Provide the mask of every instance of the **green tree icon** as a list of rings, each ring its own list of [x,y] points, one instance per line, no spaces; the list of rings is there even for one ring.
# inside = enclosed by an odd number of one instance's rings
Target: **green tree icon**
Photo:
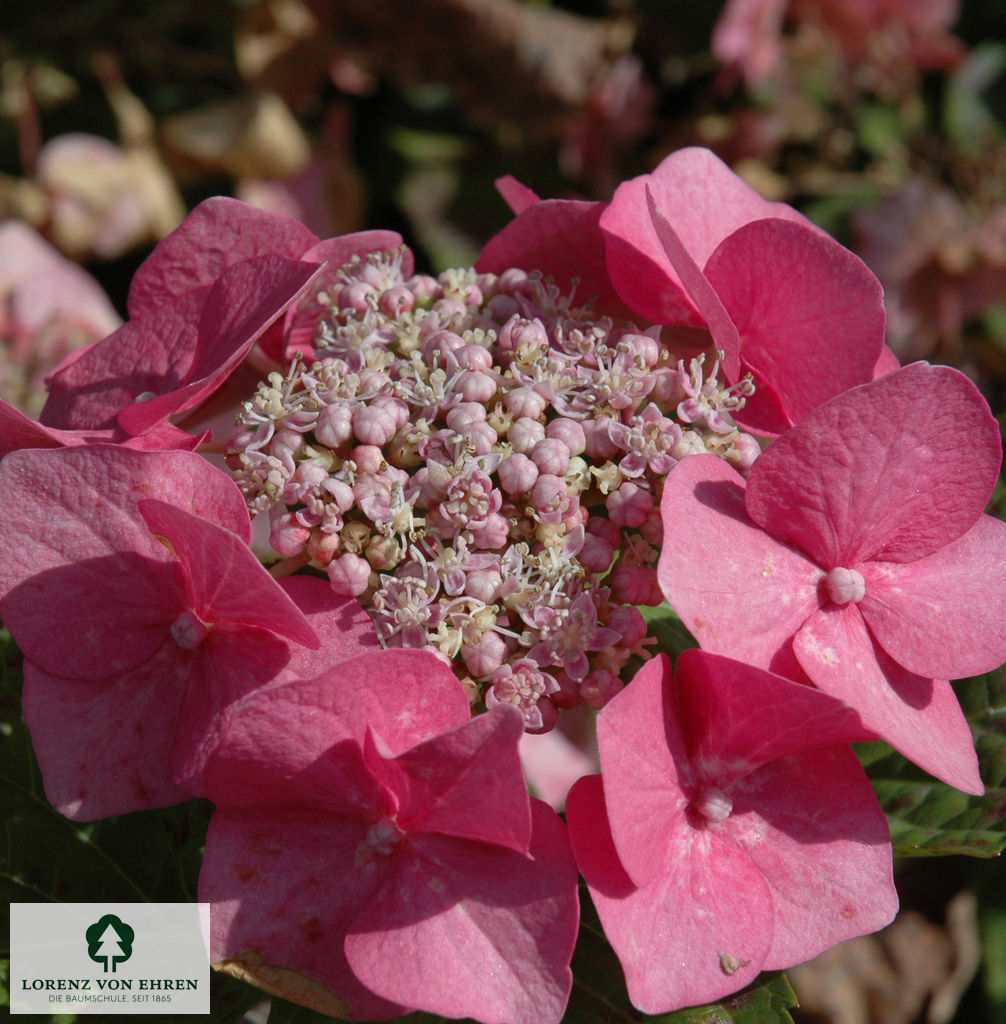
[[[132,944],[134,937],[133,929],[116,916],[111,914],[107,914],[87,928],[85,935],[88,945],[88,954],[93,961],[103,963],[105,973],[116,971],[116,965],[129,959],[132,953]]]

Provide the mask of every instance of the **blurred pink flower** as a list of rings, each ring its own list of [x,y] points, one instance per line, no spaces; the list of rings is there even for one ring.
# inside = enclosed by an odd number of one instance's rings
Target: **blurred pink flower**
[[[622,964],[632,1004],[649,1015],[716,1000],[745,986],[762,971],[790,967],[843,940],[887,925],[897,909],[887,823],[856,757],[845,744],[867,735],[852,710],[819,691],[725,658],[690,649],[680,656],[673,680],[666,654],[649,661],[598,716],[598,741],[602,774],[577,781],[567,800],[567,816],[573,848],[607,936]]]
[[[571,986],[570,959],[578,925],[577,874],[563,825],[550,807],[529,798],[517,754],[524,720],[514,708],[498,708],[472,720],[465,689],[440,658],[425,651],[385,650],[348,662],[316,679],[265,689],[243,702],[205,768],[206,794],[218,804],[208,834],[198,898],[213,904],[211,958],[218,965],[253,949],[269,964],[305,975],[326,989],[326,1008],[353,1019],[386,1019],[414,1007],[439,1015],[518,1024],[544,1024],[561,1020]]]
[[[947,32],[959,16],[959,0],[825,0],[728,0],[713,31],[711,46],[714,55],[724,65],[741,73],[749,87],[758,86],[778,75],[785,63],[784,29],[787,23],[813,26],[834,43],[849,63],[873,60],[908,64],[919,71],[954,67],[964,54],[963,44]]]
[[[44,377],[69,353],[116,330],[123,322],[98,283],[83,268],[64,257],[33,229],[22,221],[10,220],[0,223],[0,396],[26,413],[37,415],[45,399]]]
[[[997,668],[1006,654],[1006,593],[1000,583],[1006,564],[1006,524],[982,514],[998,475],[1002,455],[998,426],[973,384],[957,370],[918,363],[832,399],[774,442],[753,464],[746,482],[721,460],[700,456],[681,461],[667,477],[661,505],[665,533],[658,571],[664,594],[703,648],[796,678],[804,676],[857,709],[865,725],[931,774],[969,793],[983,792],[971,733],[948,681]]]

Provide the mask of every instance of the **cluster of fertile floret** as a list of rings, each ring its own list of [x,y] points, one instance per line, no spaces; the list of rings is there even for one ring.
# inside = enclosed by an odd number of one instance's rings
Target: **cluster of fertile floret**
[[[662,601],[654,572],[662,531],[659,509],[661,479],[680,458],[713,451],[743,470],[760,451],[755,439],[738,431],[729,414],[752,392],[750,382],[724,389],[700,359],[672,364],[652,327],[647,333],[579,308],[536,275],[513,269],[498,276],[467,270],[403,279],[400,254],[386,251],[344,266],[317,299],[325,306],[308,363],[299,358],[285,377],[274,372],[243,409],[240,433],[229,442],[230,463],[252,512],[269,514],[271,547],[290,560],[326,570],[335,592],[364,600],[385,647],[432,648],[461,663],[475,699],[518,704],[531,731],[551,729],[560,708],[584,702],[599,708],[621,687],[619,672],[647,632],[636,605]]]

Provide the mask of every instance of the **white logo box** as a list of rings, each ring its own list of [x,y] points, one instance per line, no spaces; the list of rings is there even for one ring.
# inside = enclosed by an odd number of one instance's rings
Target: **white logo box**
[[[209,904],[108,903],[14,903],[10,905],[11,962],[10,1013],[210,1014]]]

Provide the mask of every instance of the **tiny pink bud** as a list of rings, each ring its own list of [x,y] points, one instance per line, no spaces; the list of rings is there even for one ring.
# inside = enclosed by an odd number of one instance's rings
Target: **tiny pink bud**
[[[523,386],[509,390],[504,399],[504,406],[515,418],[526,417],[536,420],[543,414],[548,405],[547,399],[530,386]]]
[[[380,474],[384,460],[381,448],[375,445],[363,443],[354,447],[351,453],[351,458],[357,468],[357,472],[361,474]]]
[[[455,391],[467,402],[479,402],[486,403],[490,401],[497,392],[497,381],[487,373],[474,370],[468,370],[461,375],[455,387]]]
[[[537,465],[527,455],[516,453],[505,458],[498,468],[497,473],[501,487],[507,494],[518,494],[530,491],[538,477],[539,473]]]
[[[332,560],[327,567],[327,572],[330,583],[334,592],[340,596],[357,597],[364,593],[369,583],[371,569],[369,563],[363,558],[355,554],[347,552]]]
[[[393,437],[398,428],[392,413],[383,408],[372,405],[357,404],[353,409],[352,420],[353,430],[357,439],[364,445],[383,446]]]
[[[361,281],[357,281],[344,286],[338,294],[338,302],[340,309],[350,310],[361,315],[368,309],[368,297],[375,294],[375,290],[371,285]]]
[[[269,542],[275,551],[287,557],[301,554],[310,536],[311,531],[296,520],[293,513],[285,512],[273,522],[270,531]]]
[[[447,425],[453,430],[460,432],[465,432],[474,424],[486,421],[486,410],[483,404],[476,402],[464,402],[448,410],[446,418]]]
[[[387,316],[394,318],[405,312],[411,311],[415,302],[415,295],[407,286],[402,284],[393,286],[382,293],[378,300],[378,309]]]
[[[596,419],[587,419],[582,422],[585,438],[585,454],[592,458],[599,459],[612,458],[619,450],[618,446],[611,440],[608,427],[610,422],[610,417],[603,417]]]
[[[319,443],[333,450],[341,447],[353,436],[352,417],[352,410],[348,405],[341,403],[327,406],[320,411],[313,431]]]
[[[590,707],[596,710],[601,708],[623,688],[622,684],[618,677],[603,669],[599,669],[589,675],[580,685],[580,695],[585,703]]]
[[[529,456],[541,473],[545,473],[562,476],[569,470],[570,452],[566,445],[560,440],[546,437],[535,445]]]
[[[467,574],[464,591],[466,595],[481,601],[485,604],[492,604],[498,596],[502,582],[502,578],[498,570],[492,569],[472,570]]]
[[[317,530],[312,532],[306,547],[312,564],[319,568],[326,568],[340,550],[340,536],[335,533],[328,533]]]
[[[623,563],[619,563],[607,578],[614,597],[618,602],[629,605],[659,606],[663,600],[655,568]]]
[[[582,425],[577,421],[564,417],[559,417],[546,424],[546,437],[562,441],[569,450],[571,456],[581,455],[586,449],[586,436]]]
[[[476,678],[490,675],[502,664],[508,653],[505,641],[496,631],[490,630],[476,644],[463,647],[461,653],[462,658],[468,671]]]
[[[638,527],[643,524],[654,505],[651,493],[631,481],[623,481],[616,490],[606,497],[605,502],[609,517],[612,523],[619,527]]]
[[[501,548],[505,545],[509,535],[509,521],[498,513],[490,513],[482,524],[476,527],[470,527],[475,544],[480,548],[491,551]]]
[[[526,417],[521,417],[514,422],[507,432],[507,438],[515,451],[525,454],[529,454],[537,443],[545,438],[545,427],[536,420]]]

